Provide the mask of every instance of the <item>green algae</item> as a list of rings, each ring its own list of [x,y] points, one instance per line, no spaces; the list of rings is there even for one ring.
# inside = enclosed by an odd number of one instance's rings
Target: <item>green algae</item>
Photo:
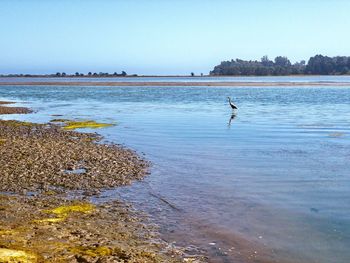
[[[57,216],[54,218],[48,218],[33,220],[34,223],[56,223],[64,221],[69,215],[69,214],[78,212],[79,213],[90,213],[94,211],[95,210],[95,206],[91,204],[87,203],[78,203],[80,204],[69,205],[65,205],[57,207],[53,209],[45,210],[43,212],[51,214],[55,214]]]
[[[113,252],[113,250],[105,246],[101,246],[97,247],[74,247],[69,249],[71,253],[78,254],[89,256],[92,257],[110,256]]]
[[[26,263],[33,263],[37,262],[37,258],[34,254],[20,250],[10,249],[4,248],[0,248],[0,262],[7,262]]]
[[[17,231],[12,229],[8,230],[0,230],[0,236],[3,235],[10,235],[17,234]]]
[[[59,123],[63,124],[63,129],[68,130],[72,130],[86,128],[90,128],[94,129],[99,128],[103,128],[107,127],[114,126],[114,124],[103,123],[99,123],[92,120],[72,120],[64,119],[56,118],[58,119],[53,119],[49,122],[54,123]]]
[[[63,129],[68,130],[80,129],[85,128],[92,128],[92,129],[109,127],[114,126],[114,124],[102,123],[98,123],[94,121],[90,120],[86,120],[88,121],[66,121],[64,126]]]
[[[70,205],[65,205],[57,207],[53,209],[47,210],[44,211],[47,213],[52,213],[57,215],[58,216],[66,216],[74,212],[86,213],[90,213],[95,210],[95,206],[89,203],[82,203],[78,204]]]
[[[39,219],[32,221],[35,223],[56,223],[64,221],[67,218],[65,217],[59,217],[57,218],[49,218]]]

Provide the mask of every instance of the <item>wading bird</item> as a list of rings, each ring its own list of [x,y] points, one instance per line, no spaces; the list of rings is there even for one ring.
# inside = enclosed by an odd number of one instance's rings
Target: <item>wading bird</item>
[[[229,102],[229,104],[233,111],[234,110],[239,108],[233,103],[232,102],[230,97],[227,97]]]

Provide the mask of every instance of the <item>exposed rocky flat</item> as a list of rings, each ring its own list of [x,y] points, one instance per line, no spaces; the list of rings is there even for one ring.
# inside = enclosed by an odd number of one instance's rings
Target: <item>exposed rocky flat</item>
[[[74,131],[75,128],[92,127],[108,127],[108,124],[100,124],[93,121],[82,122],[64,121],[42,124],[9,120],[0,120],[0,262],[36,263],[41,262],[89,262],[93,263],[114,262],[147,263],[170,262],[201,262],[197,256],[186,257],[183,249],[171,245],[160,239],[156,227],[147,222],[147,216],[135,211],[132,206],[117,200],[99,204],[92,203],[89,198],[98,195],[100,190],[125,185],[141,179],[147,174],[149,164],[134,152],[118,145],[101,143],[101,136],[95,133],[83,133]],[[0,106],[0,113],[29,113],[31,109],[20,110],[16,107]],[[1,110],[5,108],[12,109],[13,112]],[[0,102],[1,106],[10,103]]]

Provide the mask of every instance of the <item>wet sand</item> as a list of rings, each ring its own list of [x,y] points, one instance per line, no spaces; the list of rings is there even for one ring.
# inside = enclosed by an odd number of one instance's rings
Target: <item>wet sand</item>
[[[40,86],[159,86],[165,87],[178,86],[202,86],[207,87],[212,86],[219,87],[217,86],[228,87],[245,87],[243,86],[251,87],[260,86],[267,87],[294,86],[350,86],[350,82],[322,82],[324,81],[316,82],[102,82],[86,81],[82,82],[76,81],[59,82],[51,81],[41,81],[35,82],[28,81],[24,82],[0,82],[0,86],[27,86],[31,85]]]

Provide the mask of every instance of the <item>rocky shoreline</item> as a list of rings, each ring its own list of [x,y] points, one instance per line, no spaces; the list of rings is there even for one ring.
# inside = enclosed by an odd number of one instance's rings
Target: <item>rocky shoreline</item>
[[[0,101],[0,115],[3,114],[24,114],[31,113],[32,111],[31,109],[23,107],[11,107],[5,106],[3,105],[8,105],[13,103],[14,102]]]
[[[197,257],[186,257],[183,249],[174,247],[160,239],[155,228],[145,222],[145,216],[135,210],[129,205],[116,200],[101,204],[95,204],[90,201],[91,197],[98,195],[100,190],[129,184],[133,181],[142,179],[147,173],[148,163],[132,151],[117,145],[100,143],[101,137],[95,133],[80,133],[53,123],[39,124],[25,122],[0,120],[0,262],[21,262],[25,263],[44,262],[159,262],[203,262]],[[19,113],[30,113],[30,109],[20,110],[16,107],[0,106],[0,114]],[[79,191],[79,195],[71,194]]]
[[[60,126],[53,124],[38,124],[14,121],[0,121],[0,137],[1,141],[0,156],[1,175],[0,180],[0,191],[8,191],[16,193],[30,191],[41,191],[65,189],[73,190],[94,191],[129,184],[134,180],[142,179],[147,171],[147,162],[141,159],[133,152],[117,145],[96,143],[102,138],[98,135],[65,130]]]

